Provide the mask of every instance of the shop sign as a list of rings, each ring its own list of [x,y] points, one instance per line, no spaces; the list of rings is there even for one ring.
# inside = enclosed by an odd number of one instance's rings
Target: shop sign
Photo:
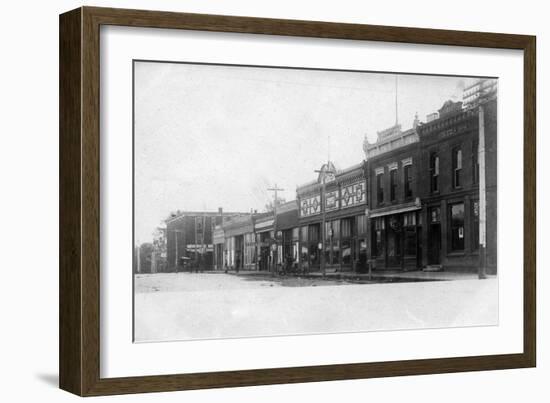
[[[302,217],[312,216],[321,213],[321,206],[320,195],[316,195],[311,197],[301,199],[300,204],[300,213]]]
[[[342,188],[341,205],[342,208],[352,207],[353,206],[363,204],[366,202],[366,181],[365,180],[348,185]]]

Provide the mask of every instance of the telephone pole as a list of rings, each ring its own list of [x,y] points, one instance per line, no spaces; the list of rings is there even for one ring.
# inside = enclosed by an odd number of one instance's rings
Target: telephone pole
[[[321,246],[320,250],[321,256],[321,268],[323,275],[323,277],[326,276],[326,261],[325,257],[326,237],[327,237],[326,230],[326,183],[328,178],[333,176],[336,172],[332,169],[330,161],[327,161],[326,167],[325,169],[315,170],[316,173],[325,175],[321,177],[321,183],[322,187],[321,192],[321,210],[322,214],[321,235]]]
[[[493,86],[486,86],[486,81],[480,81],[480,94],[478,104],[478,151],[479,177],[479,256],[478,279],[487,279],[487,182],[486,173],[487,169],[486,162],[487,149],[486,147],[485,124],[485,108],[488,102],[495,99],[497,95],[497,89]]]
[[[273,221],[275,248],[273,251],[272,272],[272,276],[276,274],[277,254],[278,250],[277,233],[277,215],[278,193],[280,191],[284,191],[284,189],[280,188],[275,183],[274,187],[266,189],[274,192],[274,205],[273,209],[274,215],[274,221]]]

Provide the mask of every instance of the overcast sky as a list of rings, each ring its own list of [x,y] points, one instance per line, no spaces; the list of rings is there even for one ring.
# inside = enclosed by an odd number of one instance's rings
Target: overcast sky
[[[266,190],[275,183],[286,190],[280,195],[288,201],[294,199],[297,185],[316,179],[315,172],[328,158],[328,139],[330,135],[330,157],[339,170],[364,160],[362,145],[365,134],[371,142],[376,141],[376,132],[392,126],[396,119],[395,96],[395,74],[337,72],[290,69],[137,62],[135,68],[135,238],[140,242],[150,241],[154,230],[172,210],[216,210],[221,206],[226,211],[262,211],[273,195]],[[404,130],[411,127],[416,111],[421,121],[425,121],[426,115],[439,109],[446,99],[462,100],[462,88],[473,80],[467,78],[434,76],[398,75],[398,120]]]

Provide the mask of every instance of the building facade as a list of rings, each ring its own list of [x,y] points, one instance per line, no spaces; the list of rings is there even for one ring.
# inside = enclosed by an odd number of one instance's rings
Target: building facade
[[[377,142],[373,144],[365,144],[365,151],[368,163],[368,179],[371,184],[369,196],[369,202],[371,207],[368,212],[370,232],[370,257],[373,267],[378,270],[412,270],[422,266],[422,222],[420,214],[421,206],[421,197],[418,180],[420,176],[420,145],[417,129],[417,119],[412,129],[404,131],[397,125],[378,133]]]
[[[317,180],[298,187],[297,192],[299,230],[296,230],[295,238],[299,245],[299,263],[305,271],[318,271],[322,269],[331,272],[366,270],[367,260],[367,218],[366,213],[368,196],[367,195],[366,164],[363,162],[343,170],[337,170],[330,161],[321,167]]]
[[[371,270],[435,270],[476,271],[481,264],[490,273],[496,273],[497,241],[497,109],[495,81],[485,80],[465,89],[464,98],[468,103],[446,101],[438,111],[428,115],[424,124],[415,116],[411,129],[403,130],[399,124],[377,133],[376,142],[363,141],[365,160],[339,171],[330,160],[320,168],[316,179],[297,187],[296,200],[276,205],[274,211],[262,213],[182,212],[166,220],[167,267],[174,269],[182,264],[181,259],[187,259],[208,269],[274,271],[282,268],[308,272],[365,272]]]
[[[253,214],[242,214],[244,215],[234,216],[230,218],[223,223],[223,227],[225,242],[225,260],[227,267],[236,270],[255,270],[256,266],[256,259],[254,235],[254,223]]]
[[[497,195],[497,165],[496,151],[497,131],[496,98],[475,107],[464,108],[462,102],[447,101],[438,112],[425,123],[420,123],[416,117],[412,129],[403,132],[398,125],[379,133],[375,144],[365,143],[364,148],[367,161],[369,196],[368,224],[370,228],[369,259],[376,270],[413,270],[418,269],[460,271],[477,271],[480,265],[480,244],[485,240],[485,250],[486,262],[482,263],[489,273],[496,273]],[[486,217],[484,230],[480,229],[481,216]],[[479,149],[481,135],[484,146],[483,150]],[[486,200],[484,208],[480,202],[480,196]],[[485,185],[480,189],[481,176]],[[480,108],[483,108],[483,118],[480,118]],[[480,167],[481,156],[485,164]]]
[[[476,270],[480,263],[480,194],[486,198],[486,209],[487,257],[486,266],[489,273],[496,273],[497,239],[497,148],[497,120],[496,99],[483,105],[483,130],[480,130],[480,107],[464,109],[460,103],[446,103],[440,111],[438,119],[423,125],[418,128],[421,143],[419,189],[422,199],[422,220],[426,223],[422,238],[425,247],[422,252],[422,261],[424,266],[440,266],[448,270]],[[484,135],[485,150],[483,150],[485,162],[484,169],[480,169],[480,135]],[[480,189],[480,175],[484,175],[485,189]]]
[[[201,211],[186,211],[174,213],[165,221],[166,225],[166,271],[175,272],[173,271],[183,270],[184,266],[189,267],[200,267],[204,269],[212,269],[214,266],[214,255],[213,236],[215,225],[221,225],[224,219],[241,214],[233,212],[224,212],[221,208],[217,212]]]

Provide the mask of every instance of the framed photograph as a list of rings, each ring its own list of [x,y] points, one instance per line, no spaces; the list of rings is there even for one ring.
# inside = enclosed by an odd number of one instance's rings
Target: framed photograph
[[[536,192],[535,151],[535,36],[100,8],[84,7],[60,15],[60,388],[84,396],[535,367],[536,360],[535,287]]]

